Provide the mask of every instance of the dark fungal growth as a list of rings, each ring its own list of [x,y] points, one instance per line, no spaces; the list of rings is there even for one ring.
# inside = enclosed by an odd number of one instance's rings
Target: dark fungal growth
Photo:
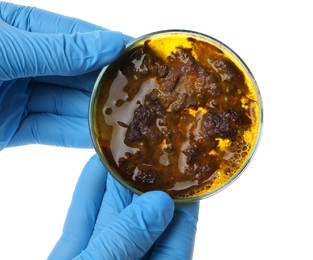
[[[100,139],[99,145],[111,168],[124,180],[131,186],[140,191],[161,190],[168,192],[173,198],[180,198],[196,196],[211,188],[215,180],[219,178],[219,172],[230,176],[238,170],[246,158],[234,159],[245,148],[245,154],[249,156],[249,150],[255,140],[250,143],[245,139],[245,134],[250,132],[256,122],[254,108],[256,101],[252,98],[251,91],[246,83],[246,77],[242,71],[231,59],[215,46],[189,38],[192,47],[178,46],[165,58],[158,54],[150,45],[150,40],[135,48],[115,62],[108,73],[110,77],[106,82],[98,107],[99,114],[97,124],[99,136],[105,133],[105,137]]]

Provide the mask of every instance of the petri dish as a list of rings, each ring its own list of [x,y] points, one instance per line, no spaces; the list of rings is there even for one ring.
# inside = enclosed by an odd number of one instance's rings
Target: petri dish
[[[160,190],[167,192],[176,202],[190,202],[209,197],[225,188],[241,175],[253,157],[259,142],[263,123],[263,107],[261,95],[255,79],[244,61],[231,49],[219,40],[201,33],[187,30],[165,30],[151,33],[140,37],[129,43],[123,53],[113,62],[102,69],[97,79],[91,98],[89,110],[89,127],[94,146],[103,164],[115,179],[135,193],[140,194],[147,191]]]

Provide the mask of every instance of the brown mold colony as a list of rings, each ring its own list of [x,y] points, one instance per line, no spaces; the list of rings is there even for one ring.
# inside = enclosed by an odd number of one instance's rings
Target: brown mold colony
[[[257,94],[251,81],[239,65],[228,53],[206,41],[189,37],[173,36],[167,46],[161,38],[145,41],[132,49],[109,67],[101,82],[102,86],[96,103],[95,126],[98,144],[109,168],[130,186],[141,192],[153,190],[162,190],[167,192],[175,199],[192,198],[203,195],[218,188],[233,177],[248,160],[257,140],[260,121]]]

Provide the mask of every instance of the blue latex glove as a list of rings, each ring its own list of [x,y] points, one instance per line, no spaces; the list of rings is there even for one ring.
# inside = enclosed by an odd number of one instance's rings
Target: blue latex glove
[[[35,8],[20,6],[0,1],[0,150],[6,147],[37,143],[70,147],[93,147],[89,135],[87,118],[89,98],[99,69],[113,60],[120,54],[129,38],[118,32],[113,32],[81,20],[60,15]]]
[[[180,259],[187,260],[192,258],[199,207],[199,203],[174,206],[173,200],[165,193],[160,191],[149,192],[139,196],[135,195],[115,181],[107,172],[99,160],[97,156],[93,156],[84,168],[76,187],[63,229],[63,233],[60,239],[49,256],[49,260],[63,260],[67,259],[84,260],[117,259],[156,259],[165,260]]]

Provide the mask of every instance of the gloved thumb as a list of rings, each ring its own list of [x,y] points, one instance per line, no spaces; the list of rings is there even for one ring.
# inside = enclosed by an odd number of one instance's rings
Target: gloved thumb
[[[95,260],[99,259],[139,259],[143,257],[161,234],[162,234],[172,219],[174,212],[174,205],[173,201],[166,193],[158,191],[153,191],[142,195],[126,208],[108,225],[101,232],[95,239],[91,239],[91,242],[83,252],[73,259],[78,260],[82,260],[91,259]]]
[[[0,80],[4,81],[19,78],[54,75],[71,76],[81,74],[98,69],[106,65],[116,58],[124,48],[125,44],[123,34],[119,32],[107,31],[78,32],[70,34],[62,33],[38,33],[25,31],[11,26],[0,20],[0,25],[1,29],[0,34]]]

